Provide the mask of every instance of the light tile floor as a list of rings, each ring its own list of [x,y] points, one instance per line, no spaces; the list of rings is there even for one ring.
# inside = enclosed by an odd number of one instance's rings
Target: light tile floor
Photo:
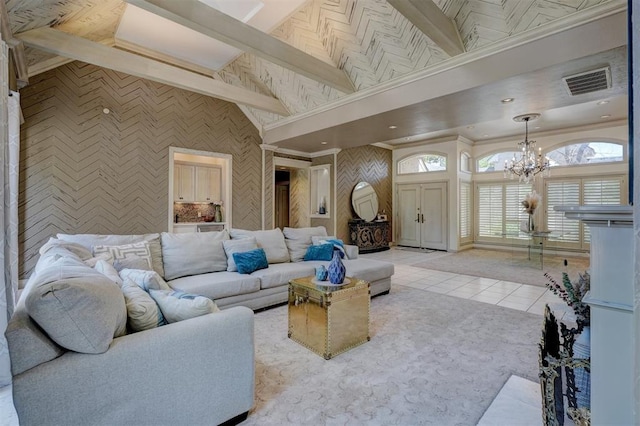
[[[573,315],[569,308],[556,296],[545,288],[513,282],[438,271],[416,267],[411,265],[427,260],[428,256],[439,255],[439,253],[428,253],[395,248],[383,252],[360,255],[365,258],[384,260],[395,264],[395,273],[392,279],[392,285],[403,285],[426,291],[450,295],[542,315],[545,304],[549,304],[559,320],[572,321]],[[18,421],[11,396],[11,386],[0,387],[0,426],[18,426]]]

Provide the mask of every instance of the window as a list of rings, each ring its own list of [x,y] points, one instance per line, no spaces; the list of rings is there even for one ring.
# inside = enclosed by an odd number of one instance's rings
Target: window
[[[584,142],[581,143],[566,145],[551,151],[546,155],[549,158],[551,167],[604,163],[602,162],[620,162],[624,161],[624,150],[621,144],[606,142]]]
[[[447,160],[446,156],[438,154],[423,154],[425,153],[411,156],[402,160],[398,161],[398,174],[423,173],[437,171],[445,171],[447,168]]]
[[[589,227],[576,220],[569,220],[564,217],[564,213],[554,211],[553,207],[557,205],[620,205],[622,198],[622,189],[624,185],[624,178],[620,176],[601,178],[582,178],[559,180],[553,180],[545,182],[545,192],[544,201],[546,208],[547,229],[552,232],[549,238],[549,246],[563,248],[588,249],[590,241]]]
[[[520,152],[510,151],[505,152],[501,152],[488,155],[479,159],[476,164],[476,170],[478,173],[498,171],[503,171],[505,161],[509,161],[513,159],[515,155],[520,155]]]
[[[459,191],[460,191],[459,202],[459,238],[461,243],[472,242],[471,217],[471,186],[469,182],[460,182]]]
[[[477,241],[493,241],[497,242],[516,239],[528,239],[527,235],[520,233],[520,224],[522,220],[528,220],[528,215],[523,211],[521,202],[532,190],[532,184],[513,182],[498,183],[477,183],[477,194],[476,198],[477,212]]]
[[[460,171],[466,172],[470,172],[471,171],[470,167],[470,163],[471,157],[469,153],[463,151],[463,152],[460,153]]]

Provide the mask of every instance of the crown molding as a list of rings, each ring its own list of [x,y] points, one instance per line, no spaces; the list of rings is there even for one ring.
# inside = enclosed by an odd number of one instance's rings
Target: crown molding
[[[374,146],[381,148],[389,150],[391,150],[395,149],[395,147],[389,144],[381,142],[377,142],[369,145]]]
[[[264,151],[270,151],[274,152],[278,151],[278,147],[274,145],[266,144],[259,144],[260,148]]]
[[[276,149],[272,149],[275,151],[280,154],[290,155],[294,156],[298,156],[307,158],[311,158],[310,153],[291,149],[284,148],[280,148],[274,145],[269,145],[274,147]]]
[[[329,155],[333,155],[338,154],[342,150],[338,148],[333,148],[327,150],[319,151],[306,154],[311,158],[315,158],[324,156]]]

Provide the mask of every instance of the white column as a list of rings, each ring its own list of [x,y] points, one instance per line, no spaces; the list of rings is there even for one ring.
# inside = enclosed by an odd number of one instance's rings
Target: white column
[[[564,211],[567,218],[581,220],[591,228],[591,290],[583,300],[591,306],[591,423],[595,425],[628,425],[637,424],[634,417],[634,372],[635,342],[633,318],[634,278],[634,267],[635,261],[633,227],[633,211],[631,206],[564,206],[555,209]]]

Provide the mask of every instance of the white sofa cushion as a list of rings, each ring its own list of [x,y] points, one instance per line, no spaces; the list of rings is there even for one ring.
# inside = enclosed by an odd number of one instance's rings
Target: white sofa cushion
[[[228,231],[224,230],[220,232],[207,232],[178,234],[162,232],[161,237],[165,274],[165,279],[170,280],[181,277],[219,271],[227,271],[227,261],[222,242],[229,239]]]
[[[394,272],[394,267],[393,263],[383,261],[360,258],[355,260],[342,260],[346,268],[346,274],[347,276],[356,278],[371,282],[391,277]]]
[[[95,245],[106,245],[115,246],[145,241],[149,242],[149,246],[151,253],[152,265],[154,270],[164,277],[164,273],[161,244],[160,241],[160,234],[156,233],[132,235],[86,234],[62,234],[56,234],[58,239],[79,244],[91,250]]]
[[[246,252],[258,248],[257,242],[254,236],[249,238],[233,239],[224,241],[223,245],[227,259],[227,272],[236,272],[238,269],[232,254],[237,253]]]
[[[160,290],[169,290],[171,289],[167,283],[160,277],[158,273],[154,271],[133,269],[124,269],[119,272],[119,276],[123,279],[128,279],[132,281],[142,289],[147,292],[151,289]]]
[[[106,351],[114,338],[126,334],[126,310],[124,298],[119,286],[111,280],[83,263],[77,258],[63,258],[58,259],[45,269],[39,272],[25,300],[25,305],[28,313],[48,335],[51,339],[61,346],[77,352],[90,353],[102,353]]]
[[[191,294],[179,291],[167,290],[150,290],[150,295],[158,305],[168,323],[178,322],[184,320],[211,313],[219,312],[218,306],[212,300],[205,297]]]
[[[201,295],[214,300],[227,297],[260,291],[260,279],[251,275],[243,275],[236,272],[225,272],[208,273],[178,278],[168,282],[171,288],[189,293]]]
[[[305,255],[308,248],[312,243],[312,236],[327,236],[326,228],[323,226],[318,226],[316,227],[292,228],[286,227],[282,230],[285,237],[285,242],[289,251],[291,262],[298,262],[303,261]]]
[[[155,300],[144,290],[137,284],[130,279],[126,278],[123,283],[122,290],[125,299],[127,311],[127,322],[130,330],[134,332],[143,331],[161,326],[167,323],[162,313]]]
[[[120,286],[122,286],[123,282],[117,270],[113,266],[112,264],[104,260],[98,260],[95,265],[94,269],[113,281]]]
[[[315,275],[315,266],[307,262],[296,262],[294,263],[286,263],[270,265],[267,269],[264,269],[253,272],[251,275],[260,279],[260,288],[264,289],[287,285],[291,279]]]
[[[252,231],[237,229],[231,229],[230,234],[232,239],[250,238],[255,237],[259,248],[263,248],[264,250],[269,264],[281,263],[290,261],[289,252],[286,245],[284,236],[282,232],[278,227],[272,230]]]

